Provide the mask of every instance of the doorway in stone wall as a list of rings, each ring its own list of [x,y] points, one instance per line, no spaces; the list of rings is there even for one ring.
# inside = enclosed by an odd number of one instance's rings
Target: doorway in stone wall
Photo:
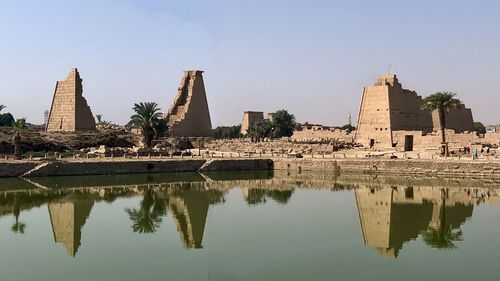
[[[413,135],[406,135],[405,138],[404,147],[404,151],[413,151]]]
[[[375,144],[375,140],[374,139],[370,139],[369,146],[371,148],[373,148]]]

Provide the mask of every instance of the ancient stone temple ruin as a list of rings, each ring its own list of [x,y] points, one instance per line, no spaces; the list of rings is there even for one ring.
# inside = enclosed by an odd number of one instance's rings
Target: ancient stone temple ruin
[[[51,108],[46,126],[46,131],[50,132],[59,131],[67,131],[69,132],[91,130],[96,130],[96,124],[90,108],[82,94],[83,93],[82,80],[76,68],[73,68],[64,81],[57,81],[55,91],[53,97]]]
[[[414,146],[422,148],[440,146],[439,117],[437,112],[422,111],[421,107],[423,100],[415,91],[404,89],[395,75],[381,75],[373,86],[364,87],[359,113],[355,140],[366,147],[379,149],[392,148],[407,151],[412,151]],[[463,105],[459,108],[451,110],[447,113],[446,129],[451,131],[451,134],[473,132],[473,122],[471,110]]]
[[[168,124],[170,137],[212,137],[212,129],[210,116],[203,79],[202,75],[203,71],[197,70],[193,70],[191,71],[185,71],[176,96],[173,103],[167,113],[166,117]]]
[[[241,132],[242,136],[247,134],[247,130],[253,125],[264,120],[264,114],[263,112],[251,111],[245,111],[243,114],[243,118],[241,126]]]

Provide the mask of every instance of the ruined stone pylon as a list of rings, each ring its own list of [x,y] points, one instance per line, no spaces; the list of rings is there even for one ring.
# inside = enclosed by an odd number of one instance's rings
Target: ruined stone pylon
[[[57,81],[50,111],[46,127],[46,131],[50,132],[59,131],[67,131],[69,132],[91,130],[96,130],[96,124],[91,110],[82,94],[83,90],[82,84],[82,80],[76,68],[73,67],[64,81]]]
[[[212,129],[210,116],[203,79],[202,75],[203,71],[197,70],[191,70],[189,71],[185,71],[176,96],[172,105],[166,114],[166,118],[168,122],[169,132],[170,136],[175,137],[212,137]]]

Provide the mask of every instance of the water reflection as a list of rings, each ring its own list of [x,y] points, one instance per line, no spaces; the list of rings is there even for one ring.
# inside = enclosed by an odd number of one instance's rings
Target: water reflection
[[[19,195],[15,195],[14,198],[13,207],[13,211],[12,211],[15,218],[15,222],[12,226],[12,228],[11,228],[13,232],[18,233],[24,234],[25,229],[26,225],[25,223],[19,221],[19,218],[21,207]]]
[[[165,203],[163,198],[161,198],[155,193],[151,190],[148,189],[144,191],[143,199],[140,203],[140,208],[127,208],[125,209],[133,223],[132,228],[134,232],[145,233],[152,233],[156,231],[162,221],[162,216],[165,215]]]
[[[75,256],[81,243],[81,231],[90,213],[94,203],[93,199],[87,195],[82,195],[72,194],[60,199],[48,203],[48,208],[53,234],[55,242],[63,244],[70,256]]]
[[[454,231],[472,215],[473,207],[473,199],[462,189],[451,190],[442,188],[428,187],[403,187],[393,186],[391,187],[380,187],[360,188],[355,191],[356,200],[364,242],[368,246],[376,248],[381,256],[391,258],[397,257],[400,250],[405,242],[416,238],[420,233],[424,234],[424,240],[428,245],[438,248],[451,248],[455,247],[454,241],[461,240],[462,230]]]
[[[500,202],[496,183],[448,179],[406,178],[372,177],[306,173],[293,175],[268,172],[255,173],[152,175],[32,179],[30,183],[12,180],[0,182],[0,217],[12,214],[13,220],[11,231],[22,234],[29,228],[22,219],[22,211],[47,205],[54,241],[64,246],[70,256],[75,256],[81,246],[82,231],[95,203],[101,201],[112,202],[119,198],[141,196],[138,205],[124,208],[124,212],[130,221],[130,228],[134,233],[145,234],[157,232],[167,218],[175,222],[183,246],[188,249],[203,249],[203,240],[208,213],[211,205],[226,203],[226,195],[232,188],[240,188],[244,199],[248,205],[269,204],[269,200],[281,206],[288,204],[297,189],[353,190],[358,213],[362,239],[365,245],[376,249],[381,257],[397,258],[406,243],[419,237],[430,247],[442,249],[452,249],[458,247],[458,241],[462,241],[465,236],[460,227],[472,216],[475,204]]]
[[[174,188],[164,191],[165,197],[168,203],[168,207],[177,226],[177,230],[179,231],[181,240],[183,244],[186,248],[202,248],[202,242],[209,205],[224,202],[224,193],[217,190],[206,190],[203,184],[195,184],[187,187],[177,186]]]
[[[295,189],[287,190],[269,190],[258,188],[243,188],[243,194],[244,198],[249,205],[253,205],[262,204],[267,202],[266,198],[271,198],[276,202],[283,205],[287,204],[291,197]]]

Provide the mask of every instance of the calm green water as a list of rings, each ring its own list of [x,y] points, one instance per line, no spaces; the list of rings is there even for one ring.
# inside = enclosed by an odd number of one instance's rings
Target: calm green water
[[[0,280],[289,280],[498,280],[498,264],[500,260],[500,186],[492,182],[421,178],[390,178],[320,174],[277,174],[259,173],[142,175],[50,178],[32,179],[30,183],[19,179],[0,180]]]

